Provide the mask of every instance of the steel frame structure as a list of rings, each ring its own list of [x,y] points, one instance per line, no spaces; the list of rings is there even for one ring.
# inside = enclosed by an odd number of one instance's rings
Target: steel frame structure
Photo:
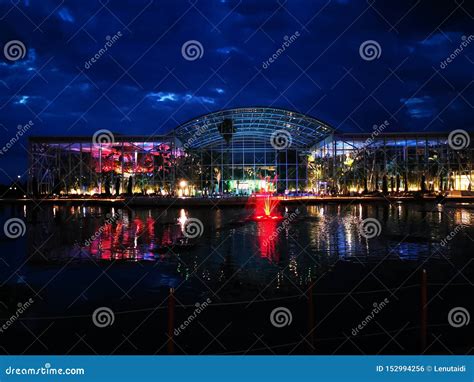
[[[472,166],[474,154],[472,144],[458,151],[449,146],[448,133],[394,133],[360,134],[336,133],[325,122],[288,110],[260,107],[223,110],[195,118],[179,126],[167,135],[153,136],[115,136],[113,143],[93,144],[91,137],[30,137],[30,170],[28,188],[29,194],[103,194],[136,193],[166,195],[207,195],[228,193],[241,194],[263,191],[280,193],[310,191],[317,193],[339,193],[380,191],[388,187],[391,191],[395,184],[398,191],[418,191],[425,181],[427,191],[470,190],[474,174]],[[283,132],[291,139],[285,147],[277,147],[271,142],[276,131]],[[221,127],[227,123],[228,133]]]

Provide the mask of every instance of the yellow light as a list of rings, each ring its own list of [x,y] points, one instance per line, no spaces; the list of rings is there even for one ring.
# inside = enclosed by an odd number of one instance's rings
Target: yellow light
[[[185,180],[181,180],[183,181],[180,181],[179,186],[180,184],[180,188],[185,188],[187,186],[187,182]]]

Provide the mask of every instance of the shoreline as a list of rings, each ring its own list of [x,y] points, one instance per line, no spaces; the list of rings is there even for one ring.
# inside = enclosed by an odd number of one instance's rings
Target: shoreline
[[[212,198],[190,197],[181,197],[169,198],[146,196],[134,196],[130,197],[104,198],[17,198],[0,199],[0,204],[34,204],[38,203],[59,204],[80,204],[99,205],[122,206],[138,207],[142,206],[147,207],[169,207],[173,206],[178,207],[242,207],[254,204],[254,197],[232,197]],[[308,196],[277,196],[273,197],[283,205],[301,204],[348,203],[372,203],[423,202],[434,203],[439,202],[439,198],[435,196],[418,197],[414,196],[336,196],[332,197]],[[441,200],[443,203],[450,202],[457,202],[474,203],[474,196],[457,196],[448,196]]]

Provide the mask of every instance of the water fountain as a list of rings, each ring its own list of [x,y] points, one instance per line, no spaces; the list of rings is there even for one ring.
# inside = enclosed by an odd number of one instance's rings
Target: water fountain
[[[258,194],[252,199],[254,209],[254,213],[249,219],[255,221],[276,220],[280,220],[284,218],[279,214],[277,208],[280,201],[267,192],[262,194]]]

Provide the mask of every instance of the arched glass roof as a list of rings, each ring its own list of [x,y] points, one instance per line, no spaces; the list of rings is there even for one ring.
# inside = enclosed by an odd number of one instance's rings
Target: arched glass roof
[[[269,145],[273,133],[278,130],[286,130],[291,136],[291,148],[307,148],[324,139],[333,132],[333,129],[323,122],[303,114],[283,109],[264,107],[248,107],[231,109],[215,112],[195,118],[177,127],[174,132],[180,141],[184,144],[186,148],[193,149],[220,147],[227,144],[219,131],[224,120],[232,120],[235,131],[231,141],[232,147],[246,146],[252,141],[257,144]]]

